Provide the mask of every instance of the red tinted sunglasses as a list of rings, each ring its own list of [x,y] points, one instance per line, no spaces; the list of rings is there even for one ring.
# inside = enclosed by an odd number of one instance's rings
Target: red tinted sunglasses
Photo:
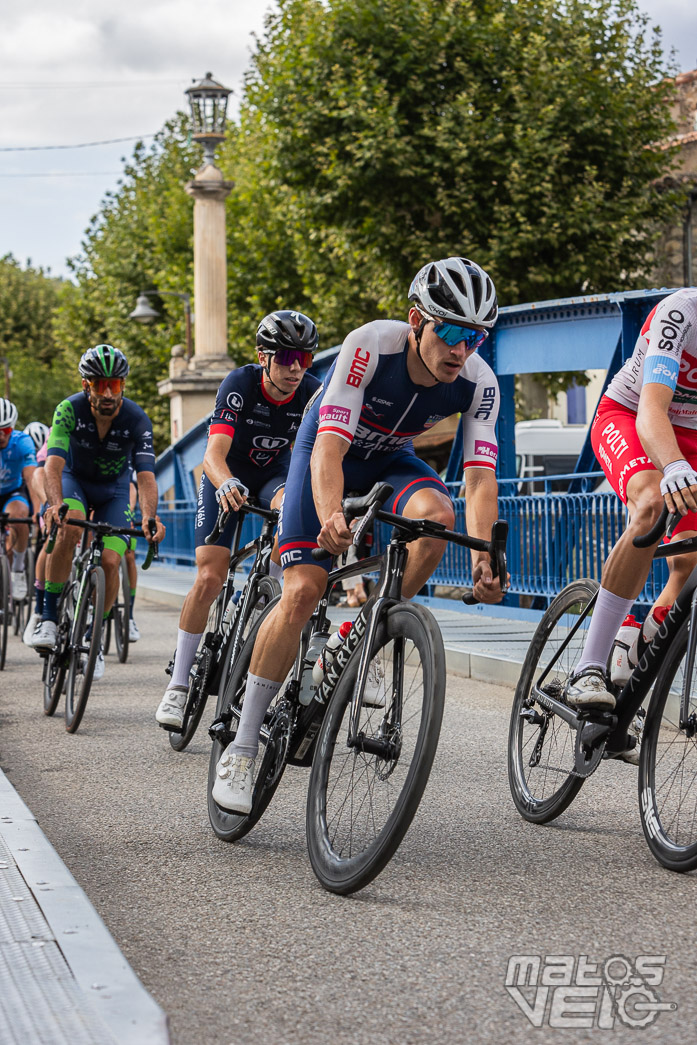
[[[95,379],[89,381],[90,388],[99,395],[105,395],[109,390],[113,395],[117,395],[122,392],[124,385],[124,379],[112,378],[104,378],[102,379]]]
[[[272,354],[279,366],[290,367],[296,362],[304,369],[311,367],[313,360],[313,355],[311,351],[305,350],[279,349]]]
[[[11,426],[7,426],[9,427],[1,427],[0,430],[0,434],[9,435],[13,431],[13,427]]]

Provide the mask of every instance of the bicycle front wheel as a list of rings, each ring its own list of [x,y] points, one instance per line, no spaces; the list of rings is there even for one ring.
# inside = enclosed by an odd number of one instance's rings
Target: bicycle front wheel
[[[689,621],[685,621],[668,651],[657,677],[647,715],[640,749],[639,782],[640,813],[643,830],[651,852],[662,866],[677,872],[691,871],[697,867],[697,790],[694,783],[697,778],[697,684],[694,670],[689,680],[686,713],[682,722],[681,702],[685,684],[686,656],[689,633]]]
[[[0,548],[0,670],[4,669],[5,664],[9,621],[11,613],[10,604],[10,571],[7,556],[2,548]]]
[[[557,700],[562,699],[565,685],[583,649],[590,615],[586,618],[565,648],[560,648],[599,587],[596,581],[585,579],[570,583],[553,601],[542,618],[529,648],[513,701],[508,738],[508,774],[511,793],[518,812],[529,822],[546,823],[560,815],[571,803],[583,784],[584,778],[574,775],[576,731],[562,719],[546,708],[535,698],[534,691],[545,669],[550,668],[540,688]]]
[[[412,821],[426,787],[437,748],[443,713],[446,670],[441,632],[431,614],[420,605],[404,604],[391,607],[378,626],[370,667],[384,698],[382,707],[362,706],[359,725],[360,742],[350,749],[347,745],[352,696],[356,685],[361,646],[354,651],[339,680],[320,729],[309,784],[306,821],[308,847],[312,868],[325,890],[346,895],[364,887],[380,873],[396,851]]]
[[[101,567],[94,567],[89,572],[86,582],[81,588],[70,639],[71,647],[66,691],[65,712],[66,730],[70,733],[76,732],[83,717],[92,682],[95,664],[101,646],[105,592],[105,582],[104,573]],[[91,608],[92,610],[92,631],[89,639],[84,638],[89,624]]]
[[[216,777],[217,765],[227,745],[234,737],[244,695],[251,656],[258,631],[266,617],[275,607],[278,600],[274,599],[256,621],[235,663],[217,704],[216,717],[227,720],[228,737],[214,740],[210,756],[208,780],[208,809],[210,822],[216,836],[225,842],[233,842],[243,837],[255,826],[267,808],[280,781],[285,765],[285,752],[279,764],[279,751],[274,744],[267,742],[268,733],[262,732],[260,747],[255,763],[255,778],[251,813],[245,815],[227,811],[218,806],[211,795]]]

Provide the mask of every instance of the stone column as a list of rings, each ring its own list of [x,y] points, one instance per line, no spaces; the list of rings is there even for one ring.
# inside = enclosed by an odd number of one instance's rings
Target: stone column
[[[224,181],[222,172],[212,164],[205,164],[185,187],[194,202],[194,355],[186,364],[175,345],[169,378],[158,383],[159,394],[170,396],[171,439],[174,443],[191,427],[213,410],[218,385],[233,366],[227,352],[227,301],[225,202],[233,183]]]

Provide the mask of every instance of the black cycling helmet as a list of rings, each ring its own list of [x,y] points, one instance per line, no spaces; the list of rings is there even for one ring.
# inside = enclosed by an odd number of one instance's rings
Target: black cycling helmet
[[[129,372],[129,365],[125,356],[121,351],[108,344],[101,344],[87,350],[80,359],[79,368],[80,375],[86,379],[113,378],[125,378]]]
[[[317,349],[319,340],[316,326],[310,318],[300,312],[289,310],[280,310],[271,313],[264,317],[260,323],[257,332],[257,347],[265,352],[273,352],[283,349],[307,350],[314,353]]]

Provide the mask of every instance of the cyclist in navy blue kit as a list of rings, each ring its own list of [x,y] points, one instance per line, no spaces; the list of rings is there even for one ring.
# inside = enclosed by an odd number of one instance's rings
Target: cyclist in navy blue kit
[[[68,516],[83,519],[91,513],[94,520],[108,522],[115,526],[129,526],[129,491],[132,462],[136,472],[143,519],[143,532],[147,539],[162,541],[165,530],[156,514],[158,495],[154,472],[152,425],[146,413],[133,401],[122,396],[129,366],[124,354],[110,345],[99,345],[84,352],[79,364],[83,390],[63,401],[56,407],[47,446],[45,484],[48,507],[45,514],[45,525],[49,530],[54,520],[59,526],[55,548],[48,559],[42,617],[28,643],[37,650],[51,650],[55,644],[58,601],[70,573],[74,548],[82,532],[80,528],[59,522],[58,510],[64,503],[68,508]],[[105,615],[109,612],[117,594],[119,582],[119,564],[128,542],[127,537],[105,537],[102,564],[105,575]],[[105,667],[101,650],[95,666],[94,679],[100,678]],[[147,518],[156,518],[157,531],[152,537],[147,528]]]
[[[251,810],[255,760],[263,716],[294,661],[302,631],[325,588],[327,563],[319,565],[310,556],[318,545],[336,556],[349,547],[353,538],[340,509],[345,489],[367,490],[379,479],[395,489],[385,508],[411,518],[426,518],[454,527],[454,511],[448,491],[436,473],[415,455],[411,439],[456,410],[463,416],[467,530],[470,535],[488,539],[497,516],[496,427],[500,394],[493,370],[475,353],[496,321],[498,310],[494,285],[484,270],[466,258],[450,258],[423,266],[411,284],[408,322],[374,321],[351,332],[344,341],[336,361],[302,423],[293,452],[279,528],[279,545],[284,572],[283,598],[260,629],[253,652],[237,735],[219,761],[212,797],[221,808],[245,814]],[[442,541],[422,539],[411,544],[403,585],[404,596],[412,597],[430,577],[445,550]],[[474,592],[479,601],[493,603],[502,598],[498,579],[494,580],[487,554],[472,552]]]
[[[0,398],[0,510],[15,518],[27,518],[32,514],[31,479],[37,465],[34,444],[29,434],[15,430],[18,417],[16,406],[8,399]],[[9,526],[12,537],[12,560],[11,564],[12,592],[15,598],[24,599],[28,593],[24,570],[29,527],[23,524]],[[33,509],[38,511],[38,504]]]
[[[258,326],[256,345],[260,362],[231,371],[220,385],[209,430],[194,527],[197,573],[195,582],[182,607],[172,677],[155,715],[161,727],[181,728],[191,668],[206,625],[209,609],[221,590],[227,575],[230,552],[237,524],[236,511],[250,492],[262,507],[280,507],[290,461],[290,451],[305,409],[321,382],[306,372],[318,345],[317,329],[311,319],[299,312],[284,309],[267,315]],[[213,530],[222,500],[232,509],[230,519],[215,546],[205,546],[204,539]],[[282,575],[275,551],[271,563],[272,574]]]

